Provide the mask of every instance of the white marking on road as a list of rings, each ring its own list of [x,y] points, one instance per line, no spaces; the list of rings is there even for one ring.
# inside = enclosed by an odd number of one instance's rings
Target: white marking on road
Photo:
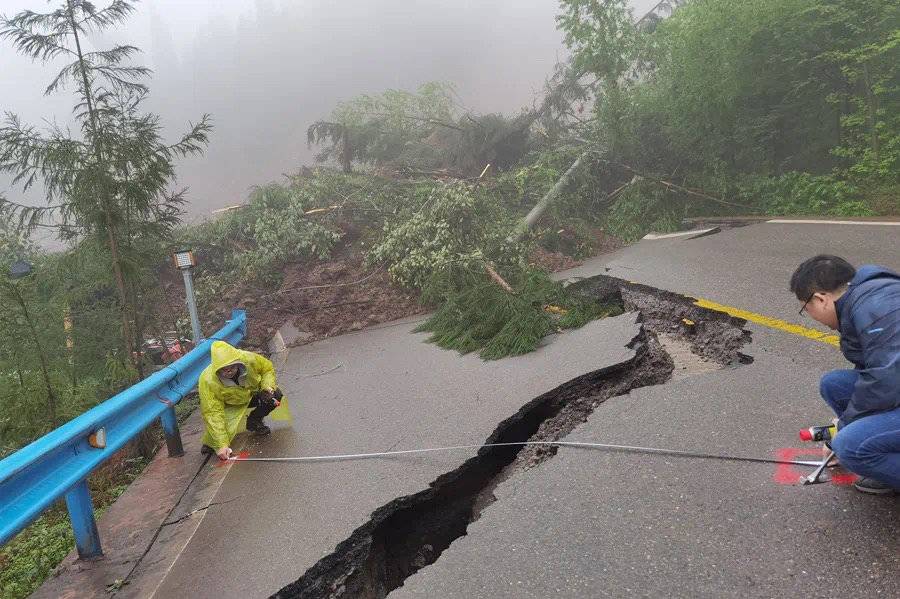
[[[785,224],[814,224],[837,225],[855,225],[878,226],[900,226],[900,222],[892,221],[859,221],[815,220],[801,220],[779,219],[767,220],[766,223]]]
[[[715,227],[712,228],[698,229],[665,234],[655,234],[651,233],[646,235],[641,239],[645,240],[656,240],[674,238],[691,235],[699,235],[713,231]]]

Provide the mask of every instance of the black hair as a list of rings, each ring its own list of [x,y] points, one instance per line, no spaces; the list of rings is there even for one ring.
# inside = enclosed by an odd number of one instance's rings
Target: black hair
[[[790,280],[790,289],[800,301],[807,301],[815,292],[831,292],[840,289],[853,279],[856,273],[855,268],[843,258],[831,255],[818,255],[803,262],[795,271]]]

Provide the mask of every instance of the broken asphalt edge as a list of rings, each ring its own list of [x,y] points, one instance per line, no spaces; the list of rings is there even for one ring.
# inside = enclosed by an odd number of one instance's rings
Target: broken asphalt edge
[[[98,521],[106,557],[90,561],[79,560],[73,550],[33,596],[37,598],[152,597],[192,538],[205,516],[206,508],[239,499],[228,498],[212,503],[230,468],[207,467],[207,458],[199,453],[202,421],[198,410],[182,426],[186,454],[184,458],[170,458],[161,450],[141,475]],[[691,298],[601,275],[580,281],[573,287],[596,297],[615,289],[634,309],[641,312],[641,319],[653,318],[646,306],[638,306],[625,289],[636,289],[675,301],[689,312],[699,311],[720,324],[743,325],[742,320],[688,305]],[[631,359],[598,372],[585,374],[548,393],[553,394],[586,378],[624,368],[638,356],[638,351]],[[724,360],[721,347],[710,353],[707,348],[695,348],[709,359]],[[519,412],[502,423],[491,438],[509,421],[521,417],[521,412],[548,394],[528,402]],[[749,333],[744,331],[727,349],[733,351],[748,340]],[[283,364],[290,350],[286,347],[271,357],[276,364]],[[640,338],[645,334],[643,329],[629,344],[630,348],[641,345]],[[447,473],[432,483],[432,487],[442,480],[453,477]],[[671,310],[664,309],[665,316],[671,316]],[[389,507],[383,505],[374,515]],[[742,363],[744,355],[736,354]]]
[[[516,469],[527,469],[554,457],[558,448],[533,449],[520,446],[486,446],[456,468],[437,477],[424,490],[392,499],[374,511],[370,518],[296,580],[272,595],[272,599],[312,599],[340,597],[381,599],[403,584],[408,577],[438,560],[443,552],[458,538],[467,534],[468,526],[480,517],[482,511],[497,499],[492,492],[499,483],[514,475]],[[744,328],[746,321],[696,306],[694,298],[601,275],[585,279],[569,287],[573,292],[605,302],[617,301],[642,324],[636,336],[625,346],[634,351],[630,358],[575,378],[531,400],[495,428],[484,444],[514,443],[529,440],[560,440],[587,418],[603,401],[626,394],[638,387],[667,383],[673,369],[673,361],[657,341],[656,332],[675,334],[690,343],[692,353],[724,366],[748,363],[753,360],[739,351],[752,337]]]

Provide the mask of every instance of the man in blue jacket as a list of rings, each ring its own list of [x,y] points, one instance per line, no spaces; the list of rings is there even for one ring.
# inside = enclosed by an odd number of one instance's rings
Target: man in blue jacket
[[[826,373],[821,380],[820,393],[838,417],[838,432],[831,445],[843,466],[863,477],[854,484],[857,489],[870,494],[892,494],[900,490],[900,275],[883,267],[867,265],[856,270],[843,258],[821,254],[802,263],[791,277],[790,288],[802,304],[801,310],[817,321],[840,332],[841,353],[855,366],[854,370],[837,370]]]

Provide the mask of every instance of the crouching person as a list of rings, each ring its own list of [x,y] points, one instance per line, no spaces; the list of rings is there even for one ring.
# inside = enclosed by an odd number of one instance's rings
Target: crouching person
[[[820,323],[840,332],[840,349],[854,369],[829,371],[821,379],[821,394],[838,418],[838,432],[831,445],[842,465],[862,477],[854,486],[862,492],[873,494],[892,494],[900,489],[900,275],[885,268],[869,265],[856,269],[845,260],[837,256],[819,255],[798,266],[789,284],[801,304],[801,310]]]
[[[263,423],[263,419],[279,405],[282,395],[276,384],[275,370],[271,361],[259,354],[238,349],[222,341],[214,341],[211,347],[211,363],[201,374],[199,380],[200,410],[205,424],[202,452],[210,454],[215,454],[222,460],[227,460],[232,454],[231,441],[238,431],[242,418],[247,410],[246,429],[259,435],[269,434],[271,429]]]

